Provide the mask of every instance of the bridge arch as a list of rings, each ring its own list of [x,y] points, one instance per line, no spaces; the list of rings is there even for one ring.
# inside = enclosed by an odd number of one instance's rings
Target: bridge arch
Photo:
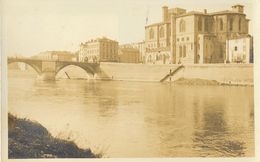
[[[13,60],[9,61],[8,59],[8,65],[14,63],[23,63],[30,66],[31,67],[36,71],[39,76],[42,72],[40,67],[35,64],[28,61],[22,60]]]
[[[84,63],[80,64],[71,62],[70,63],[66,63],[61,65],[56,66],[56,75],[63,69],[66,67],[70,66],[71,65],[78,67],[79,67],[85,71],[89,74],[90,72],[94,77],[95,72],[94,68],[93,68],[89,65],[85,65]]]

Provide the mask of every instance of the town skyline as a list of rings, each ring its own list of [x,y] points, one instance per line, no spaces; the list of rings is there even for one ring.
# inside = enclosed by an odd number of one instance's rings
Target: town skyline
[[[205,2],[203,6],[191,3],[187,4],[188,1],[184,2],[178,1],[153,1],[149,2],[145,0],[140,2],[136,1],[124,1],[125,3],[117,1],[112,1],[110,4],[104,1],[92,2],[87,2],[86,5],[90,4],[94,7],[87,8],[91,10],[88,10],[78,6],[84,2],[83,1],[73,2],[54,1],[52,4],[50,1],[41,2],[37,1],[30,4],[30,0],[22,1],[25,2],[29,2],[23,4],[13,0],[9,2],[4,1],[4,11],[6,14],[3,20],[5,23],[4,30],[4,46],[3,50],[6,55],[13,55],[15,54],[27,56],[32,56],[43,51],[78,51],[80,43],[103,36],[116,40],[121,44],[144,41],[145,37],[145,26],[161,20],[161,7],[165,5],[172,7],[182,7],[190,11],[199,11],[203,12],[203,9],[207,9],[209,13],[219,10],[228,10],[232,4],[241,4],[245,6],[245,13],[250,20],[250,24],[252,24],[252,5],[244,0],[237,1],[231,1],[227,3],[223,1],[218,2],[214,2],[214,5]],[[18,25],[20,26],[19,30],[11,27]],[[250,25],[249,34],[253,33]],[[146,17],[148,17],[148,22],[146,25]],[[55,4],[59,6],[55,9]],[[9,7],[10,11],[5,11]],[[96,9],[101,7],[100,11]],[[128,28],[130,24],[132,28]],[[85,28],[89,26],[89,30]],[[74,8],[79,11],[74,11]],[[29,32],[33,33],[28,35]],[[127,35],[131,32],[130,36]]]

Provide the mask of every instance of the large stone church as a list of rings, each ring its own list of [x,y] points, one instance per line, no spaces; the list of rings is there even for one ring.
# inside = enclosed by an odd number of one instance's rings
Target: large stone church
[[[192,11],[188,12],[184,9],[180,8],[169,8],[166,6],[162,7],[162,22],[149,25],[145,27],[145,48],[146,46],[145,62],[155,64],[176,64],[219,63],[225,63],[230,62],[230,58],[227,53],[227,40],[231,40],[243,37],[251,37],[248,33],[249,20],[244,12],[244,6],[240,5],[234,5],[231,9],[217,12],[209,13],[205,10],[202,12]]]

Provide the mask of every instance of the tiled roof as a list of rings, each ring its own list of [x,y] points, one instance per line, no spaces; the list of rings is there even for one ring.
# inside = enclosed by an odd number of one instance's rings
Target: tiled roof
[[[170,24],[170,22],[159,22],[161,23],[156,23],[150,24],[146,26],[145,27],[145,28],[148,27],[160,25],[166,24]]]
[[[188,12],[187,12],[183,14],[176,16],[179,17],[180,17],[192,15],[209,15],[207,14],[202,12],[194,11],[190,11]]]

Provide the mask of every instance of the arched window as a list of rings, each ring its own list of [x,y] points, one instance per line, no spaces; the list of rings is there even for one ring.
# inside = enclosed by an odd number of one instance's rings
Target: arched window
[[[202,21],[201,17],[199,17],[198,24],[198,30],[201,31],[202,31]]]
[[[206,19],[205,20],[204,25],[204,29],[207,33],[209,30],[208,29],[210,28],[208,26],[210,25],[210,21]]]
[[[185,32],[185,21],[183,20],[181,20],[179,26],[179,31],[181,32]]]
[[[183,57],[186,57],[186,46],[184,44],[183,49]]]
[[[222,32],[223,28],[223,20],[221,18],[219,21],[219,28]]]
[[[242,22],[240,17],[239,20],[239,25],[238,23],[239,27],[239,31],[241,31],[241,27],[242,23],[241,25]]]
[[[159,32],[160,34],[160,38],[163,38],[164,36],[164,29],[165,28],[161,27]]]
[[[162,60],[163,59],[163,55],[159,55],[159,60]]]
[[[149,32],[149,38],[152,39],[154,38],[154,30],[151,28]]]
[[[156,61],[158,61],[159,60],[159,56],[157,54],[156,56]]]
[[[231,18],[229,24],[229,30],[232,31],[233,29],[233,18]]]
[[[179,57],[182,57],[182,46],[179,46]]]
[[[148,62],[152,62],[152,58],[150,54],[148,57]]]

